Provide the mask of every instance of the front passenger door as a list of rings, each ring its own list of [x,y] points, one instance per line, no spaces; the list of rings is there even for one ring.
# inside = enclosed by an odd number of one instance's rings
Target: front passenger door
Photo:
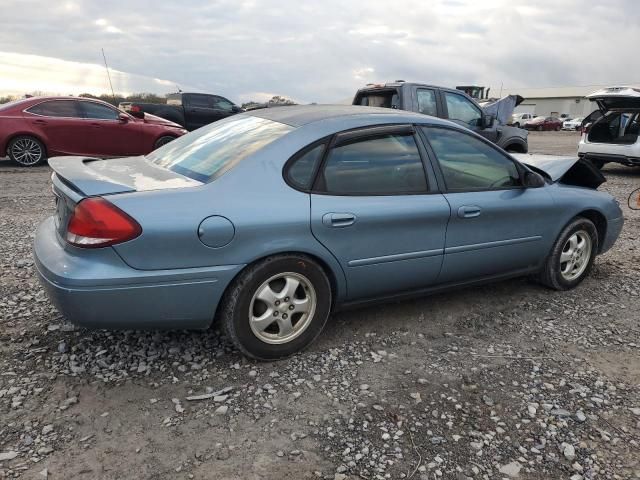
[[[311,232],[340,262],[347,280],[348,300],[357,300],[423,288],[435,283],[441,268],[446,226],[450,212],[447,202],[437,190],[432,170],[428,179],[412,126],[386,126],[341,133],[337,136],[320,169],[311,196]]]
[[[520,170],[512,159],[493,145],[469,133],[456,129],[440,127],[424,127],[424,132],[437,160],[436,165],[445,188],[444,195],[451,208],[451,218],[447,228],[444,261],[438,283],[457,283],[479,278],[535,270],[544,258],[554,240],[553,223],[548,220],[554,217],[555,205],[546,188],[525,188],[520,179]]]

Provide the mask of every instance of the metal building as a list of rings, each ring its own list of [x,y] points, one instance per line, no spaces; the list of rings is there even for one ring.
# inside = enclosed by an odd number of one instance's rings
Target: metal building
[[[611,85],[591,85],[587,86],[553,87],[539,88],[516,88],[502,89],[502,96],[510,94],[518,94],[526,99],[515,109],[515,113],[533,113],[538,116],[554,116],[558,117],[565,116],[571,118],[588,116],[587,115],[597,109],[597,105],[584,97],[595,91]],[[492,95],[497,95],[501,88],[493,88],[491,91]]]

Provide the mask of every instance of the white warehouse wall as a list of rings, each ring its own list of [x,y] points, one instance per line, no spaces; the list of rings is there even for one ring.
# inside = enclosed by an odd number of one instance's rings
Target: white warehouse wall
[[[533,113],[538,116],[546,116],[567,114],[571,117],[587,116],[588,114],[597,109],[597,105],[583,97],[570,97],[568,98],[533,98],[525,99],[515,110],[516,113]]]

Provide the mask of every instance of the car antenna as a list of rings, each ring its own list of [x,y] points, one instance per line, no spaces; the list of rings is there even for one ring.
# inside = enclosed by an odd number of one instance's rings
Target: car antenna
[[[106,70],[109,83],[112,94],[112,99],[113,97],[114,102],[116,102],[116,99],[112,83],[108,66],[104,50],[104,48],[101,48],[103,58]]]

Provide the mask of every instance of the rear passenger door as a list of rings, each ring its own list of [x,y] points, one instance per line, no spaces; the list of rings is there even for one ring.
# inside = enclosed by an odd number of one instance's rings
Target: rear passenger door
[[[450,212],[447,202],[435,187],[435,178],[430,165],[425,165],[412,125],[367,128],[338,134],[324,157],[311,193],[311,226],[313,234],[339,261],[346,275],[349,301],[392,294],[426,287],[436,282],[441,267],[446,228]],[[309,169],[307,161],[307,167],[298,169],[303,172]]]

